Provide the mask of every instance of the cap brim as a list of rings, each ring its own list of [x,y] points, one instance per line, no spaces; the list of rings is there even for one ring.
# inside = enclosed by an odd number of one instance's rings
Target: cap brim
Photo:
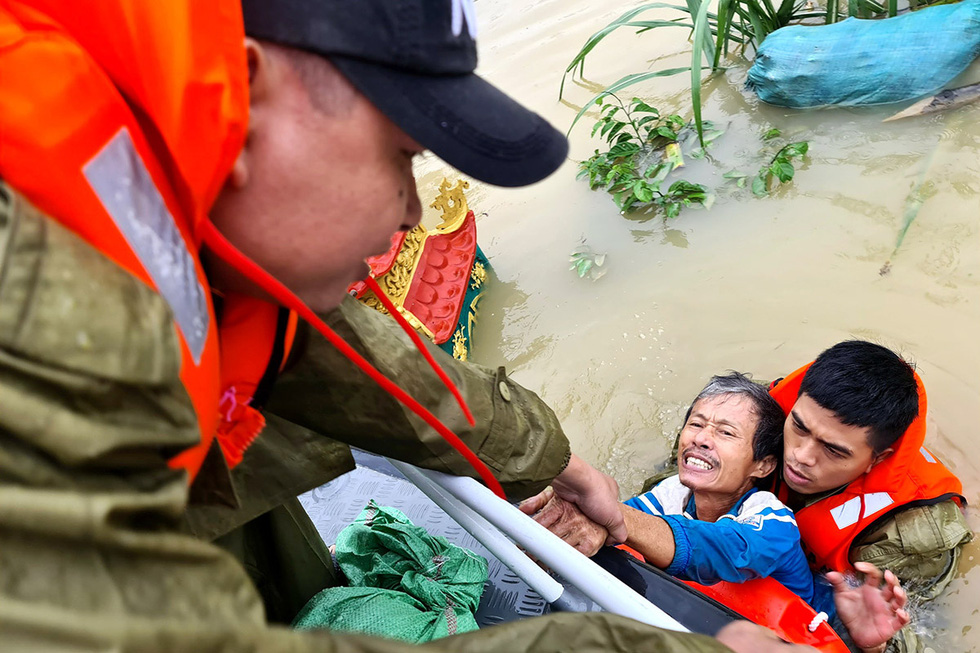
[[[547,177],[563,163],[569,150],[566,138],[539,115],[523,107],[492,85],[474,74],[438,76],[414,74],[351,58],[330,56],[331,62],[384,114],[420,144],[463,173],[490,184],[509,187],[529,185]]]

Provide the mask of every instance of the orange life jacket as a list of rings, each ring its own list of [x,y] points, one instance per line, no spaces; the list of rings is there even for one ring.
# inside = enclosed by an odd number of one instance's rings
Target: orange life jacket
[[[197,255],[202,242],[286,307],[296,312],[382,387],[428,423],[469,461],[484,481],[502,498],[504,492],[488,468],[441,422],[347,345],[291,291],[239,252],[206,217],[244,143],[248,117],[248,81],[243,40],[245,36],[239,0],[151,2],[132,0],[79,4],[60,0],[0,0],[0,176],[45,214],[67,227],[132,275],[159,293],[171,307],[182,353],[181,378],[196,411],[201,437],[199,444],[171,459],[171,465],[195,477],[217,433],[226,461],[233,466],[262,428],[262,418],[249,404],[269,365],[279,313],[275,305],[229,297],[224,308],[234,319],[222,321],[222,352],[210,289]],[[456,387],[423,349],[425,355],[473,422]]]
[[[221,387],[223,391],[219,400],[219,423],[216,436],[227,465],[231,469],[241,462],[244,452],[259,435],[265,424],[265,419],[259,411],[267,398],[277,377],[287,360],[295,337],[298,320],[295,312],[256,298],[237,295],[226,295],[222,302],[219,332],[222,347],[221,366]]]
[[[926,426],[927,396],[920,378],[915,374],[919,397],[919,414],[894,447],[894,452],[839,492],[818,501],[795,512],[801,534],[801,540],[814,568],[843,571],[852,570],[849,554],[852,542],[863,533],[899,511],[919,505],[935,504],[952,498],[962,506],[965,502],[960,481],[924,445]],[[788,415],[796,401],[802,380],[808,368],[808,364],[773,385],[769,391]],[[778,494],[782,500],[786,500],[787,488],[777,478]]]
[[[75,3],[58,0],[0,0],[0,175],[39,209],[73,231],[128,272],[161,294],[171,307],[182,350],[181,379],[196,409],[202,440],[200,446],[177,457],[173,464],[195,475],[217,430],[220,374],[218,338],[209,286],[199,261],[196,229],[215,199],[243,143],[248,113],[247,73],[242,44],[243,26],[237,1],[153,3],[136,1],[86,4],[84,11]]]
[[[747,619],[770,629],[785,641],[813,647],[824,653],[847,653],[848,648],[827,621],[818,619],[816,611],[800,597],[773,578],[765,577],[738,583],[723,581],[710,585],[704,585],[691,581],[682,581],[691,588],[727,607]],[[641,561],[646,560],[639,552],[626,545],[616,546]]]

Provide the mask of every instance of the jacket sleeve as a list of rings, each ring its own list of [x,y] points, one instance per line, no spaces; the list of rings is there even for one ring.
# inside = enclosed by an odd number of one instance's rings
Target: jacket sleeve
[[[795,549],[799,549],[799,532],[794,523],[780,520],[783,515],[774,514],[770,508],[765,514],[755,515],[753,519],[739,520],[726,516],[715,522],[703,522],[676,515],[664,516],[674,535],[676,556],[665,572],[704,584],[712,584],[719,581],[740,582],[772,575]]]
[[[952,499],[936,504],[911,508],[898,513],[871,533],[862,537],[851,549],[851,562],[863,561],[872,563],[880,569],[890,569],[897,575],[910,595],[921,600],[931,600],[940,594],[954,577],[963,545],[972,539],[972,534],[958,505]]]
[[[150,653],[269,652],[408,653],[419,648],[393,641],[326,632],[304,633],[268,624],[259,595],[239,562],[220,548],[178,531],[177,520],[189,499],[185,474],[167,467],[167,458],[200,438],[193,408],[179,378],[179,348],[170,313],[163,299],[58,224],[49,221],[0,183],[0,598],[0,649],[7,651],[106,651]],[[530,620],[435,642],[426,648],[445,652],[521,651],[682,651],[711,653],[728,649],[706,637],[667,632],[608,614],[575,615]]]
[[[396,323],[390,318],[350,298],[327,317],[328,324],[372,364],[397,383],[457,434],[494,472],[511,498],[521,499],[543,490],[564,468],[570,456],[569,444],[553,411],[534,393],[513,382],[501,367],[496,370],[456,360],[434,346],[429,348],[460,390],[475,417],[476,426],[469,426],[457,403]],[[425,467],[460,475],[476,475],[470,466],[438,434],[356,368],[318,334],[310,330],[304,350],[296,362],[278,381],[265,409],[288,420],[351,445]]]

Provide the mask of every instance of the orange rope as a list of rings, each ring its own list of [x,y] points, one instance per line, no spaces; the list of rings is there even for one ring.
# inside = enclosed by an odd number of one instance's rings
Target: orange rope
[[[442,368],[438,364],[415,329],[410,325],[401,313],[379,286],[374,277],[368,276],[364,281],[386,309],[398,323],[406,334],[410,337],[417,348],[446,387],[453,395],[471,426],[475,426],[475,421],[469,408],[457,387]]]
[[[381,387],[422,419],[467,460],[487,486],[500,498],[507,499],[502,487],[490,470],[462,440],[429,411],[391,380],[384,376],[318,317],[304,302],[285,286],[244,254],[225,238],[209,220],[203,220],[200,224],[200,234],[204,243],[216,254],[254,283],[268,292],[283,305],[295,311],[321,334],[346,357]],[[446,377],[444,382],[448,381],[470,423],[474,424],[473,418],[457,390]],[[437,372],[441,378],[446,374],[439,368]],[[428,353],[423,346],[421,350],[424,356]],[[397,315],[397,309],[391,313]]]

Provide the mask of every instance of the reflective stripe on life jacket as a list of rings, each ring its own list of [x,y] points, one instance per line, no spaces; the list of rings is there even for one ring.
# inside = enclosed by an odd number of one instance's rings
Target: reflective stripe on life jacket
[[[966,503],[962,493],[962,484],[924,445],[926,426],[927,396],[917,372],[915,377],[919,395],[919,415],[893,447],[894,452],[839,492],[795,512],[803,545],[814,568],[847,571],[853,569],[849,557],[850,549],[856,538],[894,513],[912,506],[934,504],[953,498],[962,506]],[[770,392],[788,416],[797,399],[801,383],[809,364],[774,384]],[[785,501],[789,490],[777,479],[779,498]]]
[[[196,410],[202,445],[176,458],[173,466],[185,468],[192,477],[201,465],[215,431],[219,390],[218,340],[208,283],[199,262],[194,227],[211,205],[241,147],[247,118],[247,73],[241,45],[243,30],[237,1],[181,3],[114,2],[88,4],[82,12],[76,4],[59,0],[33,0],[29,3],[8,0],[0,4],[0,176],[40,210],[74,232],[122,268],[158,292],[171,307],[182,353],[180,377]]]

